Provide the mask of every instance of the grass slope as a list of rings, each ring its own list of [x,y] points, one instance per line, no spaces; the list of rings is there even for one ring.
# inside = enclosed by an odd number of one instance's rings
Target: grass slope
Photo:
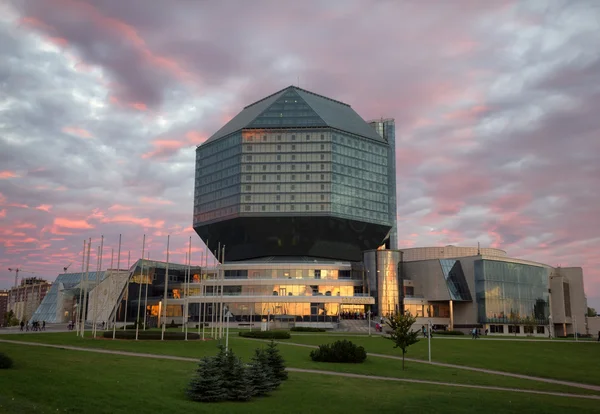
[[[439,381],[466,384],[487,385],[516,388],[589,394],[594,394],[594,391],[534,381],[509,378],[501,376],[417,363],[408,363],[406,372],[401,369],[401,361],[370,357],[362,364],[331,364],[314,362],[309,358],[310,348],[281,344],[280,349],[288,367],[336,371],[340,372]],[[215,353],[217,343],[213,341],[170,341],[166,342],[156,341],[134,341],[95,339],[81,339],[70,333],[50,333],[37,335],[13,335],[1,337],[6,339],[23,340],[56,344],[163,355],[170,355],[197,358]],[[256,348],[262,346],[263,342],[234,337],[230,337],[230,345],[236,354],[248,361]],[[377,338],[391,350],[391,342]],[[365,350],[372,351],[373,343],[368,343]],[[4,344],[0,343],[0,351]]]
[[[16,368],[2,372],[2,392],[0,396],[0,412],[12,413],[49,412],[87,413],[178,412],[231,413],[325,413],[330,414],[358,412],[396,413],[400,412],[439,413],[469,413],[492,409],[494,413],[597,412],[598,401],[503,392],[448,388],[415,384],[401,384],[308,374],[292,373],[289,380],[270,397],[257,399],[249,403],[200,404],[185,400],[184,389],[195,368],[194,363],[155,360],[42,348],[27,347],[2,343],[0,348],[14,359]]]

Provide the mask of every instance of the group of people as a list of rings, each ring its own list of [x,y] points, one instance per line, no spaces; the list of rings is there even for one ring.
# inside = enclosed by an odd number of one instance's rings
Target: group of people
[[[476,339],[480,337],[481,335],[481,329],[475,328],[473,328],[471,332],[472,338],[472,339]],[[487,330],[489,329],[485,329],[484,333],[487,337],[489,331]]]
[[[356,312],[344,311],[339,313],[341,314],[339,315],[341,319],[354,320],[366,320],[367,316],[367,314],[363,312]]]
[[[39,321],[32,321],[31,326],[31,330],[34,331],[45,331],[45,321],[42,321],[42,324],[40,325]],[[30,331],[30,326],[29,321],[21,321],[20,324],[20,331],[26,331],[26,332]]]

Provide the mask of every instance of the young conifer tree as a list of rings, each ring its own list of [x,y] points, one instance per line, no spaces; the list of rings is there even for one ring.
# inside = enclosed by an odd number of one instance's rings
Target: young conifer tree
[[[222,372],[220,365],[215,357],[205,357],[200,360],[199,366],[187,389],[187,394],[189,398],[195,401],[206,402],[213,402],[222,401],[227,398],[227,394],[224,388]]]
[[[254,387],[254,394],[258,396],[267,395],[274,387],[272,379],[273,374],[268,364],[265,352],[261,349],[257,348],[250,364],[248,374],[249,383]]]
[[[267,356],[268,363],[273,373],[277,386],[283,381],[288,380],[288,374],[285,366],[285,362],[278,349],[277,346],[272,339],[265,351]]]
[[[248,401],[254,394],[254,387],[249,378],[249,368],[246,367],[240,358],[235,357],[233,361],[232,375],[232,379],[229,385],[229,399],[237,401]]]

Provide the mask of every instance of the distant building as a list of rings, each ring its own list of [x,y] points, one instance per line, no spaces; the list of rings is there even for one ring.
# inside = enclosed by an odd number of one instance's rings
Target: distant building
[[[17,319],[22,320],[29,320],[40,304],[46,295],[52,284],[49,282],[43,279],[35,277],[30,277],[22,279],[20,285],[12,288],[8,291],[8,311],[13,311]]]
[[[5,320],[5,315],[8,311],[8,290],[0,290],[0,326],[3,326],[9,322]]]

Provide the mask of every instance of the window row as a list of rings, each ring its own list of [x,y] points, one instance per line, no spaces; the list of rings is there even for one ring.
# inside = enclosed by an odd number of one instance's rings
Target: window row
[[[333,142],[341,144],[343,146],[347,146],[355,149],[366,150],[370,153],[380,154],[382,155],[387,154],[387,146],[381,144],[377,144],[367,141],[364,139],[355,138],[345,134],[333,134]]]
[[[245,172],[276,172],[280,171],[284,172],[295,171],[305,171],[318,170],[325,171],[328,165],[323,163],[321,164],[257,164],[245,164],[244,167]]]
[[[243,196],[243,201],[246,203],[252,202],[256,203],[293,202],[299,201],[308,203],[320,201],[330,201],[330,197],[328,194],[320,193],[313,193],[315,194],[307,193],[301,194],[261,194],[247,195]]]
[[[243,142],[260,142],[264,143],[275,142],[310,141],[329,141],[329,133],[325,133],[320,131],[315,132],[291,132],[283,133],[275,132],[263,133],[243,132]]]
[[[325,204],[302,204],[277,204],[255,205],[244,205],[243,210],[245,212],[249,212],[253,213],[260,212],[267,212],[265,213],[274,212],[320,212],[329,211],[329,206]]]
[[[325,151],[329,152],[331,149],[330,145],[325,143],[309,143],[295,144],[292,143],[288,144],[244,144],[243,151],[246,153],[250,152],[255,153],[264,153],[287,152],[299,151],[300,152],[318,152]]]
[[[330,181],[331,178],[329,174],[274,174],[248,174],[244,175],[244,182],[276,182],[281,181],[285,182],[294,181]]]
[[[248,184],[242,187],[242,192],[246,193],[249,192],[256,194],[257,193],[266,193],[289,192],[293,192],[297,191],[302,193],[307,192],[330,191],[331,187],[330,184],[318,184],[306,183],[292,184],[284,183],[275,185],[269,184],[256,184],[252,185]]]
[[[264,163],[284,162],[299,161],[306,162],[331,161],[332,158],[329,153],[303,153],[293,154],[285,153],[281,154],[271,153],[273,154],[250,155],[246,155],[242,158],[244,162]]]

